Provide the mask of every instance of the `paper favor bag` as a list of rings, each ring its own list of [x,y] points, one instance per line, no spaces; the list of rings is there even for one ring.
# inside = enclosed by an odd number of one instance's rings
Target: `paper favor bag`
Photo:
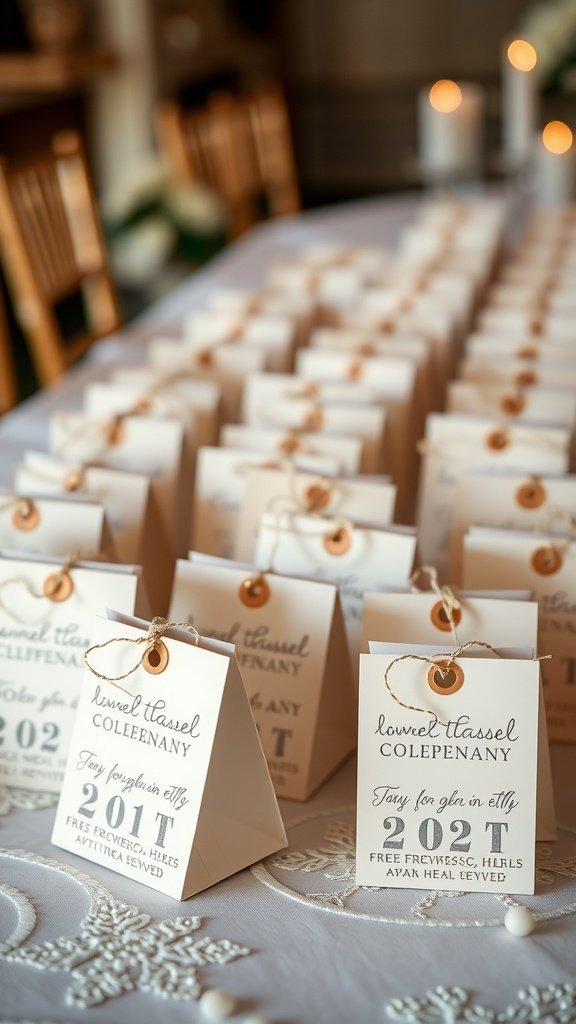
[[[52,840],[54,844],[177,899],[185,899],[287,844],[271,781],[231,645],[200,638],[197,645],[188,630],[172,629],[150,632],[148,623],[120,617],[96,620],[87,659],[102,676],[125,676],[118,686],[86,669]]]
[[[539,605],[538,654],[553,656],[541,663],[548,728],[551,740],[576,742],[576,630],[575,623],[576,601],[576,544],[563,534],[553,535],[475,528],[464,537],[463,580],[466,587],[498,586],[504,579],[507,586],[529,587]]]
[[[521,657],[458,656],[450,661],[447,653],[431,662],[436,650],[416,645],[394,645],[394,653],[361,654],[358,756],[356,883],[363,886],[499,893],[534,893],[535,876],[535,817],[538,732],[539,662]],[[406,655],[430,658],[427,662]],[[388,645],[377,645],[383,653]]]
[[[487,526],[502,529],[524,530],[541,528],[550,515],[550,509],[559,508],[576,517],[576,475],[552,476],[548,474],[531,475],[518,473],[486,474],[480,471],[463,474],[457,483],[453,507],[453,521],[449,578],[455,581],[460,580],[463,538],[471,526]]]
[[[419,553],[422,564],[433,564],[442,576],[446,574],[450,549],[454,495],[458,480],[466,472],[479,469],[489,473],[516,470],[531,473],[562,473],[568,471],[570,431],[564,428],[515,423],[506,427],[491,419],[455,414],[448,415],[432,415],[428,417],[420,476],[417,514]]]
[[[455,627],[454,638],[442,600],[434,592],[418,593],[377,593],[364,595],[363,651],[368,652],[371,640],[407,644],[415,643],[431,645],[449,642],[467,643],[478,639],[490,643],[496,647],[528,647],[535,651],[537,644],[538,609],[537,602],[487,594],[456,591],[459,608],[452,610]],[[547,726],[543,700],[539,701],[539,719],[536,839],[541,840],[556,840],[557,834]]]
[[[262,575],[233,563],[178,561],[170,616],[193,622],[202,634],[233,643],[277,795],[305,801],[352,751],[355,744],[356,702],[337,590],[335,586],[270,574]]]
[[[268,513],[262,516],[255,551],[254,563],[261,568],[272,567],[276,572],[332,582],[338,586],[346,627],[354,679],[357,680],[357,658],[361,643],[363,594],[367,591],[378,591],[391,586],[400,587],[406,585],[413,568],[416,544],[415,534],[408,528],[373,529],[353,525],[341,519],[332,519],[309,515],[275,515]]]
[[[358,437],[348,437],[323,433],[265,427],[253,427],[232,424],[223,426],[221,434],[221,445],[230,448],[241,448],[247,451],[269,453],[276,457],[290,457],[297,461],[298,467],[313,472],[318,471],[318,460],[330,460],[333,474],[353,475],[360,472],[362,456],[362,439]],[[328,469],[319,472],[330,472]]]
[[[68,500],[50,497],[27,497],[7,492],[0,492],[0,549],[44,555],[64,556],[73,551],[93,554],[100,551],[105,541],[109,539],[103,506],[91,501]]]
[[[289,317],[262,313],[240,316],[237,311],[218,309],[204,309],[187,315],[184,319],[184,331],[186,345],[193,349],[213,348],[221,346],[255,347],[264,351],[266,368],[272,372],[289,372],[292,368],[295,333],[294,325]]]
[[[89,645],[94,614],[103,614],[111,602],[132,614],[139,599],[139,578],[134,567],[84,562],[65,567],[60,561],[2,557],[0,562],[0,718],[2,725],[0,751],[0,782],[5,785],[51,792],[60,790],[83,675],[83,651]]]
[[[446,411],[450,412],[509,417],[516,422],[539,421],[566,427],[573,431],[576,414],[576,396],[570,390],[565,390],[531,386],[491,384],[484,381],[460,381],[451,381],[447,390]],[[576,363],[572,381],[576,384]]]

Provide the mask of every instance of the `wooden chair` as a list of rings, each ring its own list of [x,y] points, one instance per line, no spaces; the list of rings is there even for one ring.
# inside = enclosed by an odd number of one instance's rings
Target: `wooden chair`
[[[248,98],[248,108],[258,165],[261,185],[268,202],[270,216],[279,216],[297,212],[301,206],[299,189],[289,120],[284,95],[278,87],[272,86],[260,90]]]
[[[0,415],[10,410],[18,402],[18,389],[10,335],[3,298],[0,291]]]
[[[94,340],[115,330],[121,324],[116,294],[108,270],[99,218],[85,158],[79,137],[74,132],[64,132],[54,137],[52,150],[36,158],[12,166],[0,159],[0,245],[7,278],[13,295],[14,309],[25,335],[39,383],[45,386],[58,379],[74,361],[84,353]],[[56,307],[77,294],[81,295],[85,327],[72,338],[66,339],[59,324]]]
[[[275,216],[299,210],[299,196],[287,114],[283,97],[279,89],[266,89],[247,97],[236,97],[229,94],[216,94],[201,108],[185,111],[174,101],[165,101],[156,110],[155,123],[158,142],[174,181],[180,184],[202,183],[214,189],[227,205],[231,215],[231,236],[235,237],[264,216]]]

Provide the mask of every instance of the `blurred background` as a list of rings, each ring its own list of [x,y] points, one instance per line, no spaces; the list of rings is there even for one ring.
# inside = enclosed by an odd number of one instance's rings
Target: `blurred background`
[[[537,42],[542,125],[551,117],[576,122],[576,0],[544,0],[536,4],[520,0],[258,0],[0,0],[0,152],[12,160],[48,144],[57,130],[75,128],[84,140],[111,253],[124,319],[129,319],[182,275],[227,242],[226,217],[218,196],[202,189],[172,211],[167,224],[154,124],[154,112],[159,101],[174,100],[182,109],[195,109],[220,90],[241,95],[270,80],[280,85],[287,102],[302,207],[306,208],[395,190],[418,189],[421,185],[417,160],[417,92],[437,78],[475,81],[485,89],[483,177],[497,179],[501,176],[501,65],[504,40],[530,29],[530,38]],[[174,223],[199,224],[203,245],[174,252]],[[159,215],[143,224],[139,216],[143,207]],[[126,233],[138,221],[139,233]]]

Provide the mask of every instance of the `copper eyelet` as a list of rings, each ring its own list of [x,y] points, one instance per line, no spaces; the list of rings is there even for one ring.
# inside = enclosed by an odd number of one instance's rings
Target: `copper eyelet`
[[[500,407],[503,413],[507,415],[514,416],[518,415],[525,409],[525,400],[521,395],[513,394],[507,394],[502,396],[500,403]]]
[[[38,525],[40,518],[39,512],[35,504],[28,499],[22,498],[18,503],[12,515],[12,524],[18,530],[26,532],[34,530]]]
[[[533,570],[540,575],[547,576],[553,575],[561,569],[562,565],[562,556],[559,550],[551,545],[547,545],[538,548],[533,552],[530,561]]]
[[[311,512],[320,510],[324,508],[329,504],[331,496],[331,490],[328,484],[318,482],[309,484],[305,489],[304,494],[304,498],[307,511]]]
[[[324,416],[322,410],[316,407],[306,413],[303,418],[303,427],[305,430],[314,431],[319,430],[323,427],[324,421]]]
[[[450,632],[453,627],[443,605],[442,601],[438,601],[432,607],[430,611],[430,618],[434,626],[439,630],[446,632]],[[461,609],[455,608],[451,610],[454,628],[460,623],[462,616]]]
[[[538,480],[529,480],[521,485],[516,492],[516,500],[517,504],[526,509],[533,509],[538,508],[543,505],[546,500],[546,490]]]
[[[538,375],[532,370],[522,370],[515,377],[515,383],[520,386],[534,386],[538,384]]]
[[[196,357],[196,362],[198,366],[205,368],[209,368],[213,367],[214,363],[214,357],[212,352],[208,349],[204,349],[197,352]]]
[[[73,592],[74,586],[72,579],[68,572],[59,571],[51,574],[45,578],[43,585],[43,594],[52,601],[58,603],[66,601]]]
[[[345,554],[349,549],[351,545],[351,538],[350,533],[345,527],[339,527],[333,533],[326,535],[323,539],[323,544],[326,551],[333,556],[340,556]]]
[[[157,640],[154,646],[145,651],[141,663],[146,672],[156,675],[162,673],[165,669],[169,660],[169,653],[167,648],[162,640]]]
[[[84,481],[84,472],[80,469],[72,469],[67,474],[64,480],[64,489],[68,492],[75,492],[82,489]]]
[[[280,440],[277,447],[279,451],[288,454],[292,454],[300,450],[303,444],[296,434],[289,434]]]
[[[464,673],[461,667],[454,662],[442,661],[429,667],[427,675],[428,684],[433,691],[440,695],[446,696],[454,694],[463,686],[464,680]]]
[[[502,429],[498,428],[492,431],[486,436],[485,443],[488,448],[494,451],[501,451],[507,448],[510,444],[510,440],[508,432]]]
[[[354,360],[349,363],[346,369],[346,378],[353,381],[358,380],[364,375],[364,365],[362,360],[358,360]]]
[[[258,608],[266,604],[270,596],[270,588],[266,580],[263,575],[257,575],[248,578],[242,582],[238,591],[240,599],[245,606],[249,608]]]

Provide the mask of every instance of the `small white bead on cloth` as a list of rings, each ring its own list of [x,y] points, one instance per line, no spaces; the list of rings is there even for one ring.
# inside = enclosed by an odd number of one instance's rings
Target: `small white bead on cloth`
[[[236,1007],[236,1000],[230,994],[218,989],[212,989],[204,992],[199,1001],[199,1006],[203,1015],[207,1020],[214,1021],[220,1021],[230,1016],[234,1011]]]
[[[523,906],[516,906],[510,908],[507,912],[504,919],[505,928],[513,935],[519,937],[526,937],[534,931],[536,924],[536,919],[530,910]]]

